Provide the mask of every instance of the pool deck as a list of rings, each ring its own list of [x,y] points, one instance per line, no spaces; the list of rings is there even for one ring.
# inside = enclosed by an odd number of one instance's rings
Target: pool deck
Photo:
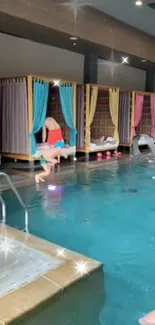
[[[37,250],[44,253],[52,258],[52,257],[57,258],[58,261],[63,262],[61,266],[47,273],[43,276],[23,287],[22,287],[0,299],[0,325],[13,324],[17,319],[21,319],[22,324],[22,318],[26,317],[29,313],[33,311],[37,308],[48,302],[56,296],[56,294],[63,292],[66,288],[85,277],[90,275],[94,271],[99,269],[103,266],[100,262],[93,260],[69,250],[63,248],[54,244],[41,239],[10,227],[6,226],[7,236],[10,239],[14,239],[20,242],[26,246]],[[86,269],[87,273],[85,272],[82,274],[75,269],[76,263],[81,263],[79,262],[86,263]]]

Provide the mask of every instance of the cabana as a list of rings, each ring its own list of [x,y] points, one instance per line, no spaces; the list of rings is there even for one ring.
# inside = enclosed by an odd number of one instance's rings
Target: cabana
[[[136,91],[120,91],[119,112],[119,131],[120,145],[123,146],[130,147],[132,144],[133,137],[138,134],[146,134],[153,137],[155,141],[155,94],[146,92]],[[146,145],[145,141],[142,137],[139,141],[139,145]]]
[[[113,88],[105,86],[99,85],[87,84],[85,85],[77,85],[77,152],[83,152],[88,157],[90,153],[94,152],[112,150],[116,150],[119,144],[118,127],[118,118],[119,96],[119,88]]]
[[[51,116],[56,119],[62,128],[64,139],[70,146],[69,155],[74,155],[76,151],[76,83],[61,80],[59,82],[51,78],[29,75],[29,76],[0,79],[0,99],[1,97],[0,114],[1,131],[0,138],[1,139],[0,146],[0,156],[33,162],[35,158],[35,154],[37,147],[38,137],[38,133],[41,129],[45,120],[46,116]]]

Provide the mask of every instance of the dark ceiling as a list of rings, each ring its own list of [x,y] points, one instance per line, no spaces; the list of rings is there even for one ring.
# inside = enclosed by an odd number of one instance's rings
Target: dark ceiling
[[[136,6],[135,4],[136,0],[90,0],[94,5],[94,7],[116,19],[144,32],[153,36],[155,36],[155,30],[154,26],[155,18],[155,13],[153,9],[152,11],[153,6],[155,6],[155,0],[142,0],[143,4],[142,6]],[[152,9],[151,7],[152,4]]]
[[[31,23],[23,19],[20,19],[0,12],[0,32],[26,39],[37,42],[69,50],[76,53],[85,54],[91,53],[96,55],[99,57],[109,60],[113,57],[113,61],[120,62],[120,57],[124,55],[124,56],[128,56],[127,55],[111,49],[100,45],[94,44],[83,39],[78,39],[75,46],[73,45],[73,41],[70,40],[70,35],[42,26],[37,24]],[[130,55],[130,65],[144,70],[148,70],[155,71],[155,64],[148,61],[144,63],[138,58]]]

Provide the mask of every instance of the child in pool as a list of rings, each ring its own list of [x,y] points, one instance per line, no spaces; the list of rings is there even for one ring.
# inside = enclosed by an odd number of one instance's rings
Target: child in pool
[[[60,156],[63,156],[66,160],[67,158],[67,154],[65,150],[65,147],[64,149],[58,148],[50,148],[52,149],[44,148],[46,149],[42,149],[42,150],[40,153],[40,163],[44,170],[44,171],[40,173],[35,176],[36,183],[45,182],[44,177],[48,177],[51,173],[52,167],[54,167],[57,163],[58,165],[58,160],[60,160]]]

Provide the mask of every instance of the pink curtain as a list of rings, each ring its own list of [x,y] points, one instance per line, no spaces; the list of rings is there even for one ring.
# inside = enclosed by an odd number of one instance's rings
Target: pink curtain
[[[144,95],[140,94],[136,94],[135,110],[135,118],[134,125],[132,127],[131,137],[133,140],[133,138],[136,134],[135,128],[138,126],[141,120],[142,116],[143,105],[144,99]]]
[[[153,138],[154,140],[155,138],[155,95],[151,95],[151,116],[152,124],[151,135]]]

